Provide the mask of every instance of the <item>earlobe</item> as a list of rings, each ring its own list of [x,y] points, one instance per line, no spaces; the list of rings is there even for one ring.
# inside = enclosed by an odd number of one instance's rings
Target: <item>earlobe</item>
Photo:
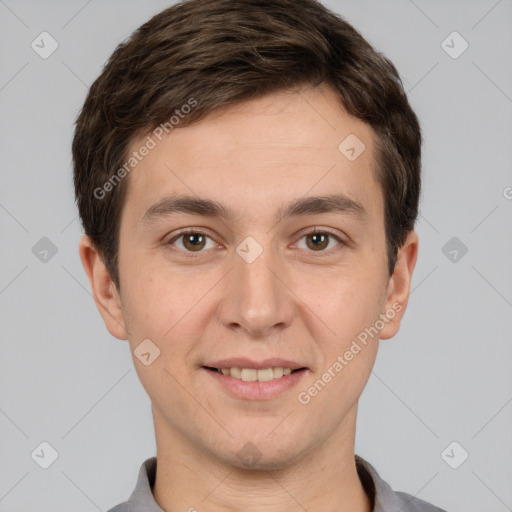
[[[124,340],[128,339],[122,308],[120,297],[115,285],[99,253],[88,236],[84,234],[79,243],[79,252],[82,263],[89,280],[95,302],[109,332],[116,338]]]
[[[384,328],[380,331],[380,339],[387,339],[395,336],[399,329],[401,320],[405,312],[408,302],[413,272],[416,264],[418,254],[419,240],[417,233],[414,230],[409,232],[403,245],[398,251],[394,272],[390,278],[388,286],[388,292],[385,304],[385,310],[381,313],[386,316],[386,320]]]

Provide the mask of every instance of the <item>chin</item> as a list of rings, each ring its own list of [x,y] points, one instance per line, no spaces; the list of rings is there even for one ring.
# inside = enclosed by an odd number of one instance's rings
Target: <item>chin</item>
[[[300,458],[299,454],[295,451],[285,452],[282,449],[278,451],[267,448],[261,450],[252,443],[248,442],[237,452],[233,454],[226,462],[230,465],[240,469],[251,471],[264,471],[285,469],[295,464]]]
[[[264,430],[265,434],[262,434],[262,429],[252,437],[246,430],[242,435],[229,440],[230,447],[221,454],[216,454],[216,456],[223,459],[227,464],[241,469],[254,470],[264,470],[283,469],[292,465],[301,459],[302,454],[307,451],[307,447],[298,444],[299,440],[304,442],[304,436],[293,435],[290,431],[285,429],[278,435],[275,433],[269,436],[268,433],[271,430]]]

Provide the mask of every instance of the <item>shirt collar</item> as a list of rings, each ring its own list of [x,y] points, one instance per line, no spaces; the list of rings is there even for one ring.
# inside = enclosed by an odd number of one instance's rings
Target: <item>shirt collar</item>
[[[366,492],[373,503],[373,512],[384,512],[401,508],[404,506],[404,498],[392,490],[392,489],[378,474],[374,467],[358,455],[355,458],[358,475]],[[156,456],[148,459],[141,465],[135,489],[128,500],[127,505],[131,505],[129,510],[136,510],[142,512],[165,512],[156,502],[152,494],[152,489],[155,482],[157,462]],[[434,508],[428,510],[441,510]]]
[[[166,512],[158,506],[152,494],[152,489],[154,485],[156,476],[157,458],[153,457],[148,459],[141,465],[136,486],[127,503],[135,510],[140,510],[144,512]]]

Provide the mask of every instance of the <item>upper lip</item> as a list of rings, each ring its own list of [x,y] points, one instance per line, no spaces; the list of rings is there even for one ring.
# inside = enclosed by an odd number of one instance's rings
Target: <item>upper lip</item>
[[[285,368],[289,368],[293,370],[303,368],[305,368],[305,365],[289,360],[278,358],[269,358],[258,361],[243,357],[239,357],[237,358],[223,359],[221,360],[209,362],[203,366],[220,369],[238,367],[236,368],[241,368],[262,369],[280,367]]]

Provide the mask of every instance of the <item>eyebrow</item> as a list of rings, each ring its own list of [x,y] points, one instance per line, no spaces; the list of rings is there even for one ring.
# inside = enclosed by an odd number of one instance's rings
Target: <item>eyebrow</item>
[[[364,219],[369,215],[362,204],[340,193],[327,195],[303,197],[283,205],[276,214],[276,221],[285,218],[326,213],[335,213],[354,216]],[[232,222],[235,216],[234,212],[219,202],[213,200],[200,198],[188,195],[178,195],[176,196],[166,197],[149,207],[142,217],[142,222],[146,223],[178,213],[216,217]]]

